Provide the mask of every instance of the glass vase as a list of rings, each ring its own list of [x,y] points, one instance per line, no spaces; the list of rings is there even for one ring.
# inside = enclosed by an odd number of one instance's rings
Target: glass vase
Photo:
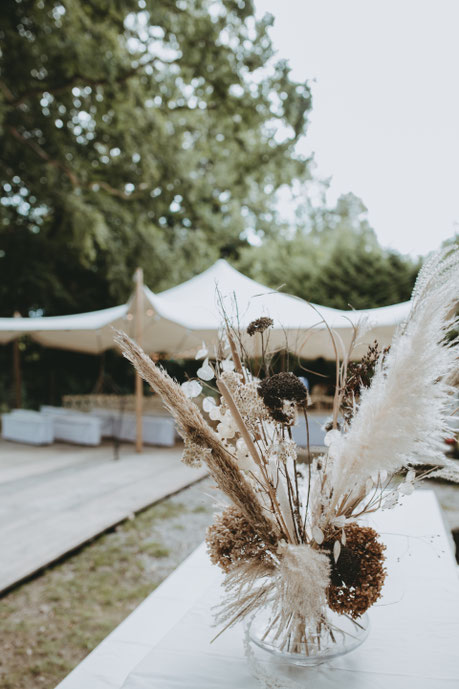
[[[314,666],[324,663],[353,651],[363,643],[369,634],[369,619],[367,613],[355,620],[348,616],[338,614],[327,609],[322,622],[310,624],[304,620],[297,620],[287,631],[280,634],[276,626],[276,621],[269,607],[265,607],[258,612],[247,622],[246,635],[250,643],[255,644],[259,648],[289,664],[303,667]]]

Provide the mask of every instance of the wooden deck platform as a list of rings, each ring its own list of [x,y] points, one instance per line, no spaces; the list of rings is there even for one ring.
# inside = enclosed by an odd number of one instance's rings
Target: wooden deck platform
[[[4,591],[138,511],[202,478],[206,473],[205,469],[192,469],[180,463],[181,445],[171,448],[146,448],[143,454],[136,454],[132,445],[121,445],[119,460],[114,461],[112,444],[108,443],[96,448],[80,447],[64,444],[56,444],[46,447],[33,447],[0,440],[0,549],[2,565],[0,569],[0,593]]]

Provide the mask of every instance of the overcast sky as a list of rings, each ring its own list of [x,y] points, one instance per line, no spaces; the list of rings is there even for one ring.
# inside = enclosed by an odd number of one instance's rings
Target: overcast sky
[[[276,19],[271,35],[279,57],[288,59],[292,68],[292,77],[299,81],[311,80],[314,100],[308,133],[299,150],[306,153],[315,152],[318,176],[332,178],[330,200],[334,201],[340,194],[350,191],[361,197],[369,211],[369,218],[382,245],[415,255],[425,253],[439,245],[441,241],[458,231],[459,215],[459,0],[255,0],[258,13],[270,12]]]

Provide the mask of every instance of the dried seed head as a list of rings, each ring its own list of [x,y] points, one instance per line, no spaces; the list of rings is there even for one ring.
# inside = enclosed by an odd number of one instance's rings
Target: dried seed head
[[[342,398],[341,409],[345,420],[348,424],[354,415],[356,407],[356,400],[360,397],[362,390],[369,387],[378,363],[384,361],[390,349],[390,346],[381,350],[376,339],[373,344],[369,346],[365,354],[359,362],[350,362],[347,368],[347,372],[345,384],[342,393]]]
[[[263,380],[258,387],[258,393],[261,397],[266,407],[268,408],[273,419],[285,423],[289,423],[293,420],[291,411],[285,403],[292,402],[296,404],[303,404],[307,402],[307,389],[298,377],[292,373],[286,372],[281,372]]]
[[[273,320],[268,317],[261,317],[251,322],[247,328],[247,335],[253,336],[257,332],[263,333],[266,330],[273,325]]]

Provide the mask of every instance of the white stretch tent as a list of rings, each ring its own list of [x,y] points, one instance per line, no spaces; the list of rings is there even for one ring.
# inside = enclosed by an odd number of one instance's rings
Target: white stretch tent
[[[45,346],[95,354],[99,354],[113,346],[113,328],[122,329],[137,340],[149,354],[162,353],[177,357],[193,357],[204,341],[212,355],[217,345],[224,316],[244,334],[244,345],[248,355],[257,356],[261,354],[261,336],[248,337],[244,332],[251,321],[262,316],[268,316],[274,320],[267,345],[272,349],[286,349],[303,358],[314,359],[318,357],[334,360],[335,354],[328,328],[333,330],[340,357],[352,339],[353,327],[362,317],[368,319],[371,325],[355,352],[356,358],[365,352],[367,345],[377,339],[382,346],[390,344],[395,329],[409,314],[410,302],[364,311],[343,311],[310,304],[303,300],[271,289],[246,277],[223,260],[219,261],[202,273],[176,287],[156,295],[143,285],[142,270],[136,270],[136,289],[127,304],[93,312],[66,316],[26,318],[0,318],[0,343],[6,343],[26,334]],[[136,449],[140,452],[142,448],[142,382],[137,374],[136,381]]]
[[[6,343],[26,333],[45,346],[96,354],[113,347],[113,327],[121,329],[135,337],[137,312],[142,316],[142,345],[149,354],[161,352],[177,357],[193,357],[203,341],[208,345],[210,354],[217,343],[224,312],[234,324],[238,321],[243,333],[251,321],[261,316],[269,316],[275,321],[269,336],[269,347],[284,349],[287,341],[291,352],[310,360],[320,356],[332,360],[336,357],[323,318],[337,336],[337,340],[346,346],[352,336],[352,324],[365,317],[371,326],[365,333],[362,343],[356,350],[358,357],[375,338],[384,346],[390,344],[395,328],[407,318],[410,302],[364,311],[344,311],[310,304],[300,299],[271,289],[241,274],[221,258],[207,270],[176,287],[157,294],[143,286],[141,308],[137,311],[134,296],[124,305],[93,312],[68,316],[25,318],[0,318],[0,343]],[[249,354],[260,355],[261,338],[257,334],[254,338],[244,337]]]
[[[113,346],[113,334],[112,327],[120,327],[125,329],[128,304],[92,312],[65,316],[26,318],[0,318],[0,343],[4,344],[22,335],[28,334],[36,341],[46,346],[94,354],[100,353]]]
[[[355,354],[359,356],[366,350],[367,344],[377,339],[383,347],[390,344],[395,329],[409,314],[410,302],[387,307],[362,311],[346,311],[310,304],[302,299],[273,290],[245,276],[232,267],[222,258],[207,270],[178,286],[156,295],[146,288],[146,296],[156,313],[158,328],[146,326],[144,344],[150,351],[163,351],[172,353],[176,356],[193,356],[202,341],[210,348],[218,342],[218,332],[222,324],[224,311],[232,323],[238,322],[243,333],[251,321],[261,316],[269,316],[275,321],[269,336],[270,347],[285,349],[287,341],[290,351],[305,358],[313,359],[320,356],[334,361],[335,355],[329,334],[324,322],[336,333],[338,342],[348,345],[353,333],[352,325],[364,317],[370,326]],[[164,317],[170,322],[182,326],[181,339],[170,340],[166,328],[161,332]],[[260,354],[261,341],[259,336],[250,337],[246,336],[244,342],[248,352],[256,355]],[[157,330],[156,338],[147,337],[150,329],[151,335]]]

